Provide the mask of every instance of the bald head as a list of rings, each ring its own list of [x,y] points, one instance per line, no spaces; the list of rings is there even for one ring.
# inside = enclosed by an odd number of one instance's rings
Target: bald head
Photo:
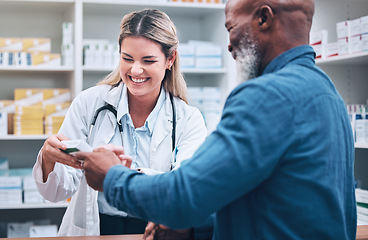
[[[236,43],[240,42],[241,35],[245,36],[249,35],[246,31],[252,31],[253,39],[256,44],[257,42],[260,60],[260,73],[270,61],[282,53],[292,48],[297,46],[309,44],[309,35],[313,19],[315,2],[312,0],[228,0],[225,10],[226,18],[226,26],[229,31],[230,37],[229,51],[233,50]],[[237,29],[236,37],[232,37],[232,29]]]

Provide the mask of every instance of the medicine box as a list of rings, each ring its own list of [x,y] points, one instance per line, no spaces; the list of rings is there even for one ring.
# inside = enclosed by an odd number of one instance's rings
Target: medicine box
[[[66,45],[73,44],[73,36],[74,36],[73,32],[74,26],[73,28],[73,23],[69,22],[66,22],[62,23],[62,45]]]
[[[49,38],[23,38],[22,41],[22,51],[27,52],[37,52],[50,53],[51,51],[51,39]]]
[[[326,56],[326,57],[330,57],[339,55],[340,54],[339,49],[339,44],[336,42],[332,42],[334,43],[329,43],[325,45],[325,51],[324,49]]]
[[[39,193],[37,189],[33,190],[24,190],[23,195],[24,195],[24,199],[23,203],[26,204],[33,204],[37,203],[38,204],[45,203],[45,201],[41,194]]]
[[[349,38],[347,37],[343,38],[341,38],[337,40],[338,46],[338,55],[344,55],[349,54],[350,50],[349,52]]]
[[[351,29],[351,25],[350,21],[344,21],[336,23],[337,37],[338,39],[342,38],[346,38],[350,36]]]
[[[368,32],[368,16],[364,16],[360,18],[361,28],[361,33],[363,34],[367,34]]]
[[[195,52],[194,51],[194,45],[188,44],[179,44],[178,48],[178,52],[180,56],[180,57],[187,56],[194,56]]]
[[[5,111],[1,111],[1,108],[0,110],[0,136],[7,136],[8,134],[8,113]]]
[[[318,59],[324,57],[322,58],[326,57],[326,54],[324,53],[325,47],[325,46],[321,44],[315,44],[317,45],[312,45],[313,48],[316,54],[316,57],[314,58]]]
[[[362,36],[361,43],[362,47],[362,51],[368,51],[368,33],[366,34],[362,34],[361,38]]]
[[[32,66],[39,66],[46,67],[44,66],[50,67],[50,66],[54,67],[61,66],[61,58],[60,54],[50,53],[32,53]]]
[[[323,30],[311,32],[310,35],[310,45],[314,45],[327,44],[328,42],[328,31],[324,29]]]
[[[360,35],[361,33],[361,18],[356,18],[358,19],[350,20],[350,33],[349,37],[354,36]]]
[[[19,38],[0,38],[0,52],[17,52],[22,51],[22,40]]]
[[[195,62],[195,67],[198,68],[221,68],[222,66],[222,58],[220,57],[196,57]]]
[[[349,38],[349,53],[358,53],[362,51],[362,35],[358,35],[350,37]]]

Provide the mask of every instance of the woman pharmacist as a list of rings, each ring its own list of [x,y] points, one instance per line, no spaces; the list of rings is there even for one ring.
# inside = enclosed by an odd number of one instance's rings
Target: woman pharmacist
[[[86,141],[93,147],[109,147],[109,144],[124,146],[125,153],[133,159],[120,159],[131,163],[131,168],[140,170],[148,174],[158,174],[177,168],[183,160],[189,158],[204,140],[207,134],[203,118],[198,109],[187,105],[186,85],[179,68],[179,57],[177,53],[178,41],[175,26],[166,14],[157,10],[146,9],[128,14],[121,20],[119,41],[120,65],[96,86],[88,89],[79,94],[72,103],[58,134],[49,137],[41,149],[33,170],[33,174],[39,191],[45,199],[55,203],[72,197],[61,224],[58,235],[95,235],[143,233],[147,222],[127,215],[108,205],[103,195],[87,186],[80,164],[73,156],[59,150],[67,147],[60,141],[70,139],[81,139]],[[95,123],[92,132],[91,127],[95,117]]]

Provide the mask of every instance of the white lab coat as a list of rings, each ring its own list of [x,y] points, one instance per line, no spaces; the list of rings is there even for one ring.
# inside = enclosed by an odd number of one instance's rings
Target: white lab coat
[[[38,190],[45,199],[52,202],[58,202],[73,197],[63,218],[59,231],[59,236],[99,235],[99,219],[97,201],[97,192],[88,186],[81,170],[60,164],[56,163],[53,171],[49,174],[47,182],[43,184],[42,177],[41,157],[41,150],[33,169],[33,175],[37,185]],[[113,113],[109,111],[102,111],[98,117],[93,132],[93,136],[87,138],[89,131],[91,122],[96,110],[107,103],[117,108],[120,101],[120,96],[122,95],[123,83],[111,90],[111,86],[105,85],[101,85],[90,88],[80,93],[72,103],[59,132],[71,139],[84,139],[93,147],[95,147],[109,143],[115,132],[117,125],[117,121]],[[176,143],[177,151],[175,168],[177,168],[183,160],[190,158],[195,151],[204,140],[207,134],[207,132],[203,118],[199,110],[188,105],[178,98],[174,97],[176,110]],[[158,115],[152,137],[149,156],[150,158],[150,169],[143,169],[144,172],[153,173],[160,173],[169,171],[173,154],[171,145],[172,121],[173,116],[172,107],[168,93],[166,93],[166,100]]]

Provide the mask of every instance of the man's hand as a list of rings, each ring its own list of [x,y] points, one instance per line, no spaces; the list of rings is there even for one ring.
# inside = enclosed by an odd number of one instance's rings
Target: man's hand
[[[108,144],[106,145],[102,145],[94,149],[94,151],[98,151],[100,149],[105,149],[113,152],[118,156],[121,161],[121,164],[129,168],[131,167],[132,161],[133,160],[131,156],[125,155],[124,150],[125,149],[121,146],[116,146],[112,144]]]
[[[98,148],[92,152],[78,152],[75,156],[79,161],[83,161],[82,167],[83,167],[86,178],[88,185],[94,189],[99,191],[103,191],[103,183],[105,176],[110,168],[115,165],[121,165],[121,161],[117,155],[113,152],[102,148]]]

